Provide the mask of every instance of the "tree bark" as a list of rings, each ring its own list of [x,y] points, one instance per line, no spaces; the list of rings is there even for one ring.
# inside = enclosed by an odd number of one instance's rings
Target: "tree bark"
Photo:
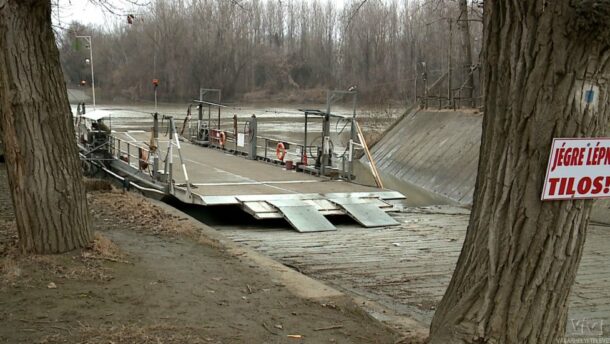
[[[600,13],[610,13],[608,1],[534,0],[486,0],[484,6],[484,41],[483,62],[485,101],[482,141],[473,208],[463,248],[450,284],[432,321],[430,343],[553,343],[564,334],[567,317],[568,298],[582,253],[592,200],[541,202],[540,198],[552,140],[559,137],[603,137],[608,121],[609,104],[608,79],[610,75],[610,50],[608,25],[610,18],[601,18],[600,25],[576,25],[580,23],[591,23],[592,18],[579,18],[585,7],[595,3]],[[598,105],[584,107],[582,95],[592,84],[600,87]]]
[[[473,65],[472,56],[471,40],[468,9],[468,0],[459,0],[460,18],[459,16],[458,24],[461,34],[462,68],[460,74],[464,76],[463,85],[461,92],[460,97],[467,99],[465,103],[470,107],[474,106],[473,94],[474,92],[474,76],[471,70]]]
[[[46,253],[59,253],[88,245],[91,239],[85,190],[80,166],[69,104],[57,47],[51,25],[51,5],[49,0],[0,0],[0,84],[0,121],[10,186],[18,230],[21,249],[25,252]]]

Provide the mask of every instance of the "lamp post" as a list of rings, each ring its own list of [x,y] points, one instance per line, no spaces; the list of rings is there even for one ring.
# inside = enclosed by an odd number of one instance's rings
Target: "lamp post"
[[[89,61],[91,72],[91,80],[92,90],[93,106],[95,112],[96,106],[95,88],[94,69],[93,65],[92,46],[92,41],[91,36],[76,36],[76,38],[82,38],[86,40],[89,46],[90,54]]]

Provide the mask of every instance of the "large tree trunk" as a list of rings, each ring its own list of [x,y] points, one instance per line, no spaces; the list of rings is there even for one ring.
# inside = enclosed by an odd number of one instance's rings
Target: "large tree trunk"
[[[568,298],[582,253],[592,201],[585,200],[540,202],[541,192],[552,141],[554,137],[590,137],[603,136],[608,122],[609,98],[607,81],[610,73],[609,1],[584,0],[574,9],[572,0],[485,0],[483,69],[485,80],[485,111],[480,159],[473,208],[464,245],[449,287],[437,310],[431,326],[431,343],[552,343],[565,332]],[[599,86],[599,102],[588,107],[582,106],[582,95],[591,85]],[[591,6],[597,2],[597,10]]]
[[[21,247],[25,252],[48,253],[63,252],[88,245],[91,237],[85,191],[80,166],[68,98],[51,23],[51,6],[49,0],[0,0],[0,122],[10,185]]]
[[[459,0],[460,17],[459,18],[458,24],[461,34],[461,52],[462,69],[460,74],[464,76],[463,87],[460,97],[466,99],[466,102],[461,102],[467,104],[471,107],[474,106],[474,101],[473,97],[474,89],[474,76],[471,70],[473,65],[469,19],[468,8],[468,0]]]

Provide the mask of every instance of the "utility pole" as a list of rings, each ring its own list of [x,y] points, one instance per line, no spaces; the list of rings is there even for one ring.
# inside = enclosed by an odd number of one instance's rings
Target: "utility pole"
[[[94,112],[96,108],[96,106],[95,87],[94,70],[93,61],[93,57],[92,50],[93,52],[92,44],[92,40],[91,36],[76,36],[76,38],[82,38],[86,40],[88,44],[90,52],[90,56],[89,61],[91,73],[92,94],[93,104]]]
[[[452,107],[452,36],[453,38],[452,31],[452,19],[448,18],[449,31],[448,58],[448,86],[447,93],[448,103],[448,107]]]
[[[422,77],[423,75],[424,91],[424,109],[427,109],[428,107],[428,69],[426,62],[423,62],[422,64],[423,68],[423,72]]]
[[[467,99],[467,104],[472,107],[474,106],[474,100],[473,96],[474,92],[474,78],[472,68],[473,64],[471,46],[471,40],[469,27],[468,0],[459,0],[460,16],[457,23],[461,34],[461,47],[462,53],[461,62],[461,66],[464,70],[465,80],[463,85],[464,91],[460,91],[460,97]]]

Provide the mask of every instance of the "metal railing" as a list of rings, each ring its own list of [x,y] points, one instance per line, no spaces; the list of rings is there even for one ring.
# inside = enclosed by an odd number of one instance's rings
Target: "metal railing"
[[[285,163],[291,160],[295,165],[304,166],[315,166],[318,159],[318,145],[306,145],[273,137],[258,135],[256,138],[257,154],[257,158],[268,162],[281,163]],[[204,128],[208,138],[207,143],[208,146],[226,150],[234,153],[246,155],[248,151],[247,147],[252,141],[248,140],[246,133],[237,132],[246,136],[245,142],[243,146],[238,146],[237,141],[237,136],[230,127],[226,130],[220,129],[210,129]],[[340,152],[332,150],[333,162],[332,164],[346,172],[349,162],[352,158],[349,153],[350,147],[349,143],[346,147],[341,147]],[[279,142],[283,144],[286,151],[282,160],[279,159],[277,150]],[[190,138],[195,137],[195,131],[189,130]],[[221,142],[222,135],[224,142]],[[361,149],[360,145],[355,146]]]
[[[132,142],[126,141],[111,135],[109,136],[110,150],[111,154],[117,159],[122,161],[133,167],[132,162],[136,161],[136,166],[139,171],[147,170],[152,164],[152,159],[153,157],[150,150]]]
[[[294,157],[294,160],[299,163],[305,165],[310,165],[310,161],[314,161],[318,158],[309,152],[313,148],[317,149],[317,146],[307,145],[269,137],[261,136],[257,136],[257,147],[263,148],[263,155],[261,156],[264,160],[268,161],[272,160],[285,162],[291,160],[289,157]],[[278,153],[278,147],[280,143],[284,146],[285,154],[281,161],[278,156],[281,152]],[[259,145],[259,140],[262,140],[262,144]],[[272,154],[268,154],[270,150]]]
[[[236,114],[231,124],[219,126],[215,125],[209,128],[209,123],[201,119],[194,119],[183,124],[184,128],[182,132],[187,139],[198,144],[221,149],[231,153],[278,164],[285,164],[290,162],[290,165],[313,172],[321,168],[324,163],[319,155],[323,156],[318,149],[325,149],[319,145],[314,145],[310,142],[293,142],[274,137],[258,135],[252,139],[249,125],[250,119],[238,122]],[[352,179],[353,148],[363,149],[359,146],[347,145],[343,147],[335,147],[333,143],[329,141],[327,149],[327,167],[349,180]],[[354,117],[345,117],[346,123],[341,132],[351,124],[350,130],[354,132],[350,134],[352,142],[357,137],[353,128]],[[304,139],[307,139],[307,132],[305,128]],[[279,146],[280,142],[284,147]]]
[[[261,136],[257,136],[256,139],[257,150],[262,150],[262,154],[258,154],[258,157],[267,161],[275,161],[277,162],[289,160],[290,157],[297,162],[308,165],[318,157],[311,153],[313,149],[317,149],[317,146],[311,145],[305,145],[298,143],[271,137]],[[243,134],[247,137],[247,133],[236,133],[232,130],[212,129],[205,128],[204,130],[208,135],[208,145],[213,147],[225,149],[240,153],[247,154],[246,145],[250,144],[246,138],[243,147],[237,144],[238,139],[236,134]],[[284,159],[282,160],[277,159],[277,155],[275,152],[279,143],[283,144],[286,151]],[[195,137],[195,131],[189,130],[190,137]]]

